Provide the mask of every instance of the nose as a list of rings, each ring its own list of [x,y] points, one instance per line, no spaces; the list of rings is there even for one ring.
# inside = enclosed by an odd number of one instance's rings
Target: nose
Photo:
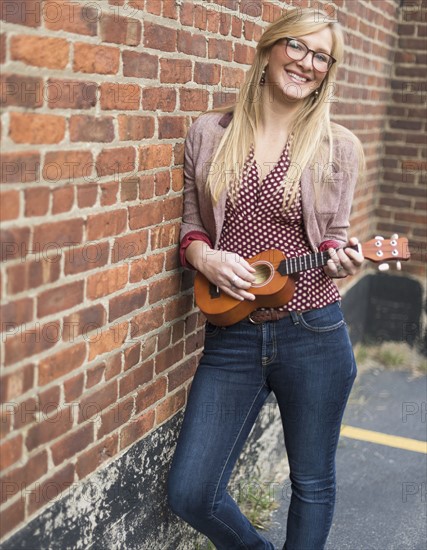
[[[306,71],[312,70],[313,66],[313,59],[314,53],[312,52],[307,52],[306,56],[302,59],[296,62],[301,67]]]

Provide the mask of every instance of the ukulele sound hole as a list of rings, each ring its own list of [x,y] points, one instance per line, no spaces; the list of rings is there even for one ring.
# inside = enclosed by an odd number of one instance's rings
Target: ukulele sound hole
[[[254,274],[255,278],[255,283],[254,281],[253,286],[259,286],[264,284],[270,280],[272,275],[272,268],[269,264],[263,263],[258,264],[251,264],[256,270]]]

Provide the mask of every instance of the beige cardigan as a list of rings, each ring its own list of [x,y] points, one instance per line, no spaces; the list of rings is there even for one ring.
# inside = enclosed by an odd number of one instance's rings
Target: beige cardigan
[[[205,192],[211,157],[232,118],[232,113],[204,113],[192,124],[188,132],[185,143],[184,178],[184,205],[183,218],[180,233],[180,241],[191,231],[200,231],[208,235],[215,248],[217,248],[225,215],[226,192],[224,192],[215,206]],[[307,167],[303,172],[301,178],[303,221],[307,236],[312,250],[316,252],[320,243],[330,239],[338,241],[342,247],[347,241],[347,231],[353,195],[358,173],[358,159],[353,142],[349,139],[334,142],[334,166],[340,166],[340,161],[345,161],[349,168],[350,177],[343,177],[343,173],[334,171],[324,192],[320,206],[316,209],[314,203],[314,193],[312,180],[313,172]],[[350,134],[350,130],[343,130]]]

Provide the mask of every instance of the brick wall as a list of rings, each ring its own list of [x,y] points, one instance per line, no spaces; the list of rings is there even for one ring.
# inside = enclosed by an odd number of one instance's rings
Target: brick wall
[[[9,536],[38,514],[48,503],[97,469],[112,461],[183,409],[202,340],[202,320],[193,305],[192,275],[179,269],[177,247],[182,201],[183,142],[188,126],[201,111],[232,100],[248,66],[263,28],[286,8],[283,2],[235,1],[118,0],[87,2],[5,0],[2,5],[1,59],[1,129],[2,155],[1,178],[2,264],[0,275],[2,330],[2,497],[3,535]],[[363,141],[368,163],[366,183],[356,191],[351,233],[368,239],[377,231],[403,231],[423,247],[422,193],[423,163],[421,114],[423,97],[417,50],[425,33],[425,7],[413,1],[400,8],[396,0],[338,0],[334,3],[312,2],[314,15],[321,4],[344,24],[348,40],[347,55],[336,90],[331,91],[334,119],[352,129]],[[408,271],[421,276],[422,262],[414,262]],[[410,82],[413,89],[406,97],[400,88]],[[403,164],[411,163],[402,181]]]

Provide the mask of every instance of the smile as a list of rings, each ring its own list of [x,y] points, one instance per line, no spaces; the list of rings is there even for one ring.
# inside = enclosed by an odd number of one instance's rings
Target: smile
[[[300,77],[300,76],[292,72],[288,71],[286,71],[290,78],[296,82],[303,83],[307,82],[309,80],[306,78]]]

